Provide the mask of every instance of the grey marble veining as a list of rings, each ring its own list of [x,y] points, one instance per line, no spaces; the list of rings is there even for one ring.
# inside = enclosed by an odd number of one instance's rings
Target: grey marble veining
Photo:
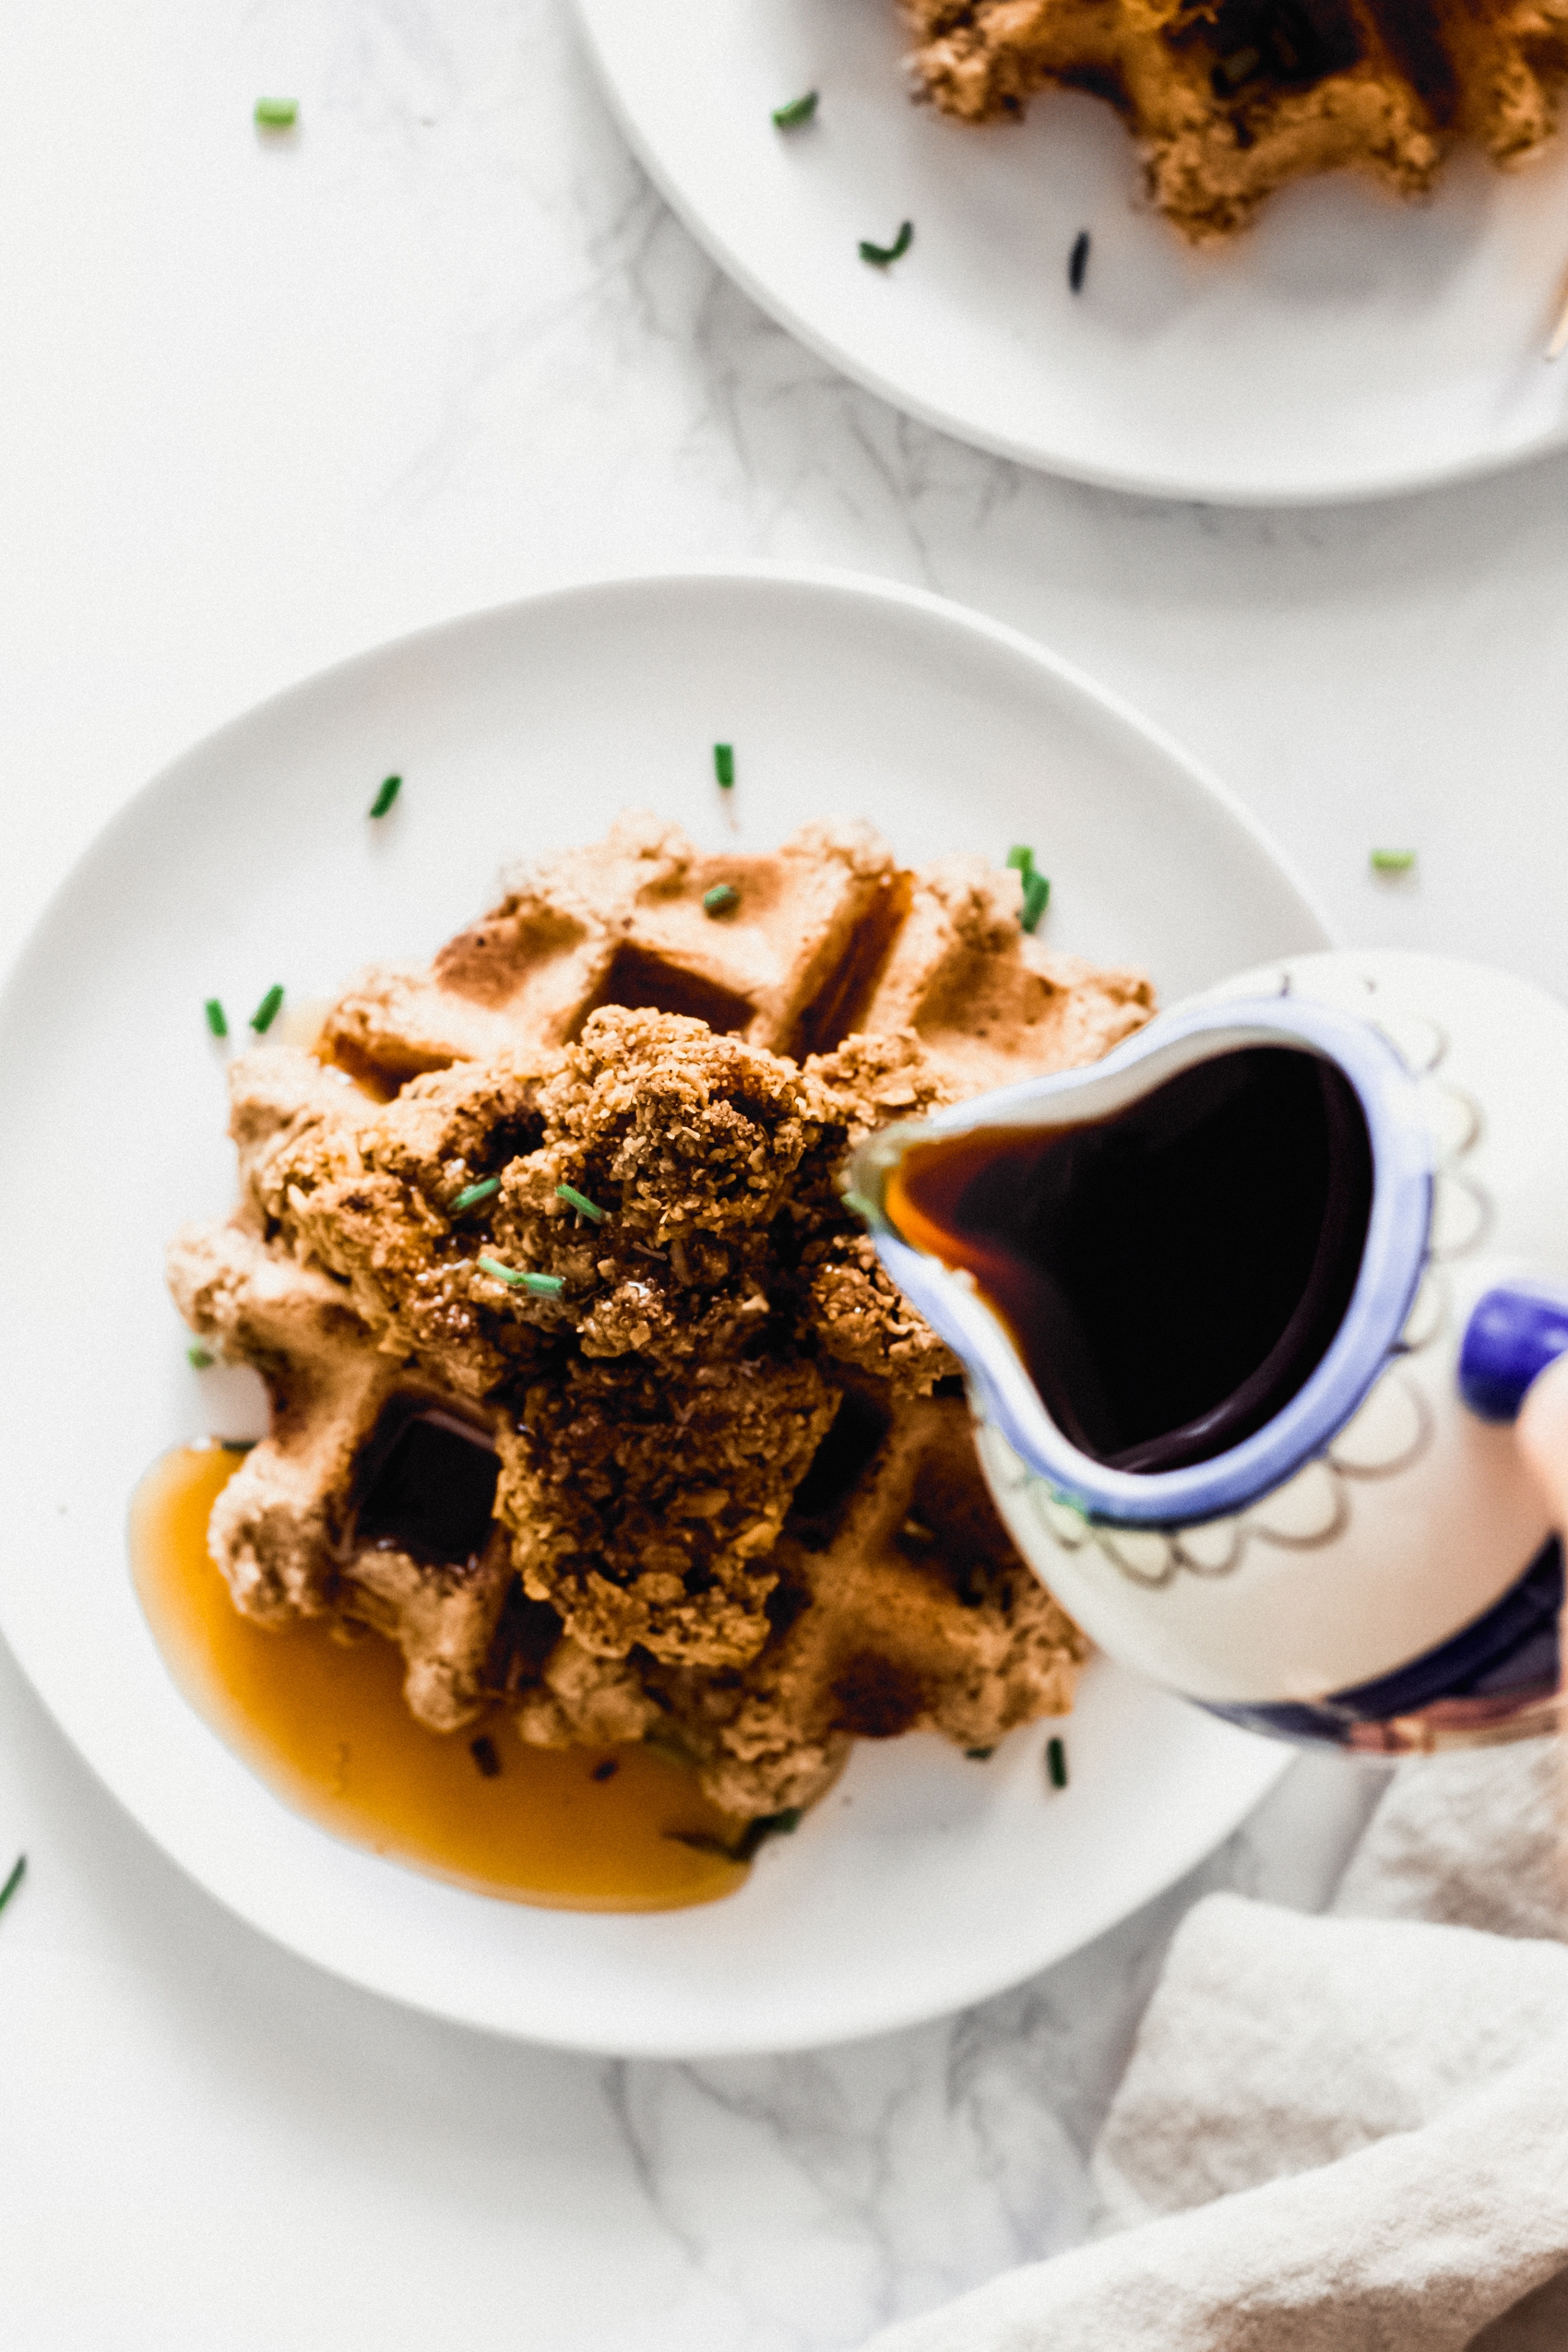
[[[1069,1959],[995,2000],[916,2030],[834,2051],[698,2066],[631,2065],[612,2071],[610,2097],[647,2198],[709,2292],[732,2297],[742,2341],[791,2352],[837,2352],[889,2321],[926,2309],[1016,2263],[1039,2259],[1084,2239],[1096,2220],[1087,2161],[1174,1925],[1197,1895],[1224,1887],[1304,1908],[1321,1908],[1383,1783],[1382,1769],[1305,1759],[1223,1848],[1166,1895]]]
[[[1197,1895],[1223,1885],[1310,1908],[1323,1905],[1382,1783],[1381,1769],[1305,1759],[1220,1851],[1174,1888],[1075,1955],[990,2002],[914,2030],[825,2051],[701,2064],[592,2060],[494,2042],[351,1991],[270,1946],[217,1909],[143,1840],[78,1764],[0,1652],[0,1823],[30,1854],[29,1900],[8,1916],[0,1962],[0,2064],[37,2066],[70,2116],[159,2150],[181,2195],[243,2135],[245,2194],[290,2228],[295,2203],[322,2221],[323,2245],[300,2249],[303,2277],[339,2251],[335,2214],[348,2188],[426,2233],[397,2247],[409,2270],[374,2340],[407,2343],[440,2266],[486,2249],[481,2287],[522,2263],[548,2344],[577,2352],[847,2352],[878,2326],[1084,2238],[1095,2220],[1086,2161],[1172,1929]],[[89,2036],[96,2077],[84,2085],[20,2047],[30,1968],[65,1996],[47,2030]],[[23,2173],[16,2144],[0,2152],[0,2191],[50,2217],[59,2183]],[[294,2343],[284,2288],[271,2342]],[[361,2297],[341,2341],[379,2309]],[[18,2243],[18,2286],[26,2306],[28,2258]]]
[[[1271,825],[1348,936],[1403,944],[1459,941],[1562,980],[1568,961],[1551,897],[1568,827],[1550,774],[1568,695],[1559,606],[1567,458],[1432,496],[1344,510],[1239,514],[1124,497],[1024,472],[909,422],[803,350],[725,281],[652,194],[603,110],[560,0],[455,0],[451,6],[345,0],[313,13],[288,0],[193,15],[182,0],[159,0],[133,49],[107,12],[39,29],[18,62],[37,97],[3,164],[19,269],[1,333],[13,425],[0,476],[18,542],[40,552],[6,602],[10,656],[36,688],[9,717],[7,747],[73,786],[37,818],[17,869],[0,880],[0,921],[16,921],[122,791],[195,733],[303,669],[435,615],[588,574],[746,554],[834,563],[932,586],[1029,629],[1171,728]],[[262,150],[241,116],[257,82],[302,93],[299,139]],[[1417,842],[1420,879],[1403,888],[1372,883],[1364,854],[1371,839]],[[67,647],[93,647],[94,695],[60,695]],[[94,202],[126,219],[105,235]]]

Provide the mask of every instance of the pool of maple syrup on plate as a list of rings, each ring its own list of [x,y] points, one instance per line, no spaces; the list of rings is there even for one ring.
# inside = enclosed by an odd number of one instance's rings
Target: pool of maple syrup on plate
[[[695,1836],[731,1845],[744,1824],[708,1803],[689,1774],[643,1743],[553,1751],[524,1744],[505,1708],[449,1736],[426,1731],[402,1702],[403,1658],[394,1645],[373,1633],[345,1645],[318,1622],[273,1633],[240,1615],[206,1543],[212,1503],[244,1459],[243,1449],[212,1444],[173,1449],[152,1465],[132,1500],[129,1539],[136,1588],[164,1660],[184,1696],[232,1750],[290,1807],[344,1840],[479,1893],[546,1907],[640,1912],[701,1904],[731,1893],[747,1876],[747,1865],[683,1840]],[[492,1774],[481,1771],[470,1742],[487,1739]]]

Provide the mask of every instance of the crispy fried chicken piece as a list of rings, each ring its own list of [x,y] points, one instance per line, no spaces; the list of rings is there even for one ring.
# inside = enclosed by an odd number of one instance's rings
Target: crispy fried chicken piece
[[[778,1575],[772,1556],[790,1502],[832,1420],[839,1400],[813,1362],[742,1360],[699,1369],[674,1406],[668,1377],[639,1357],[613,1364],[575,1359],[560,1379],[529,1390],[518,1431],[501,1439],[503,1467],[497,1507],[515,1533],[514,1550],[529,1596],[555,1607],[576,1644],[595,1654],[618,1660],[636,1646],[656,1659],[707,1668],[742,1662],[758,1649],[768,1631],[764,1607]]]
[[[379,1347],[448,1390],[512,1398],[498,1500],[530,1598],[553,1605],[573,1639],[591,1654],[713,1665],[745,1660],[766,1637],[771,1555],[791,1499],[833,1418],[838,1400],[811,1349],[887,1372],[911,1394],[955,1372],[954,1360],[899,1299],[838,1197],[834,1180],[850,1142],[890,1113],[941,1099],[910,1038],[858,1042],[802,1070],[792,1062],[678,1016],[607,1007],[563,1055],[464,1063],[414,1079],[386,1106],[263,1052],[237,1073],[238,1123],[259,1131],[258,1100],[285,1104],[291,1072],[298,1107],[255,1135],[245,1170],[254,1214],[312,1269],[336,1278]],[[498,1188],[466,1212],[452,1206],[477,1181]],[[543,1278],[543,1289],[515,1287],[491,1266]]]
[[[250,1147],[244,1174],[255,1216],[302,1260],[340,1279],[350,1305],[386,1351],[414,1359],[434,1376],[475,1395],[526,1377],[541,1344],[574,1337],[586,1357],[640,1356],[665,1366],[754,1355],[780,1313],[795,1313],[802,1282],[816,1300],[805,1312],[825,1335],[852,1299],[856,1331],[841,1334],[853,1360],[863,1360],[878,1317],[905,1363],[917,1323],[885,1280],[837,1192],[836,1176],[850,1146],[889,1117],[925,1109],[945,1098],[911,1036],[856,1040],[804,1067],[681,1016],[611,1007],[591,1016],[577,1045],[531,1064],[512,1054],[421,1076],[386,1106],[301,1069],[309,1058],[265,1049],[236,1065],[236,1124],[249,1132],[258,1095],[271,1101],[292,1074],[299,1108]],[[463,1212],[453,1206],[474,1183],[493,1180],[498,1189]],[[507,1282],[506,1273],[545,1277],[542,1290]],[[956,1369],[944,1353],[932,1379]],[[563,1187],[602,1213],[580,1210]]]
[[[274,1422],[214,1510],[210,1541],[240,1609],[275,1626],[313,1615],[375,1628],[404,1649],[409,1705],[432,1729],[452,1729],[492,1704],[514,1707],[526,1738],[549,1743],[659,1737],[683,1751],[720,1801],[760,1812],[820,1793],[854,1737],[919,1723],[978,1742],[1066,1697],[1077,1639],[1005,1545],[984,1494],[949,1353],[896,1292],[837,1185],[845,1158],[864,1134],[989,1083],[1095,1056],[1147,1015],[1147,982],[1055,957],[1018,928],[1018,880],[961,859],[909,874],[864,826],[810,827],[767,858],[703,860],[673,828],[633,815],[603,844],[523,870],[505,904],[416,974],[370,976],[329,1018],[318,1054],[261,1046],[232,1065],[242,1197],[231,1218],[182,1235],[170,1258],[174,1291],[195,1329],[263,1370]],[[709,921],[702,892],[721,878],[742,893],[732,920]],[[445,1498],[440,1533],[395,1497]],[[978,1549],[958,1532],[977,1514],[992,1530]]]
[[[569,1313],[585,1356],[612,1358],[635,1353],[665,1366],[747,1356],[761,1348],[788,1282],[808,1203],[834,1203],[830,1181],[846,1147],[841,1103],[792,1062],[678,1016],[610,1008],[594,1015],[540,1099],[545,1134],[540,1147],[506,1170],[491,1226],[500,1260],[563,1279],[561,1312]],[[561,1194],[565,1184],[603,1212],[596,1221]],[[526,1291],[516,1298],[517,1313],[539,1319],[540,1309]]]
[[[385,1353],[415,1360],[438,1383],[477,1398],[527,1372],[540,1351],[537,1335],[505,1306],[505,1288],[480,1274],[473,1260],[484,1222],[453,1207],[465,1190],[509,1166],[544,1133],[537,1099],[555,1056],[529,1061],[506,1052],[487,1063],[464,1063],[411,1082],[391,1104],[379,1105],[306,1055],[280,1048],[257,1050],[233,1065],[234,1127],[241,1137],[253,1134],[258,1100],[277,1099],[293,1081],[298,1109],[242,1151],[242,1182],[254,1216],[299,1259],[339,1279],[353,1308]]]
[[[568,1649],[518,1710],[523,1736],[549,1745],[603,1736],[651,1736],[694,1762],[706,1792],[726,1809],[749,1816],[814,1802],[840,1770],[853,1740],[931,1728],[965,1746],[988,1749],[1016,1725],[1068,1709],[1086,1645],[1075,1627],[1019,1559],[995,1514],[976,1460],[966,1408],[960,1398],[931,1398],[888,1411],[873,1385],[847,1394],[835,1431],[802,1490],[772,1561],[778,1579],[766,1603],[767,1640],[743,1666],[703,1670],[645,1660],[634,1687],[624,1666]]]

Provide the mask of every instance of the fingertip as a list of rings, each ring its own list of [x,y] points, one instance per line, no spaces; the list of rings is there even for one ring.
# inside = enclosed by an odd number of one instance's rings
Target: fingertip
[[[1550,1365],[1535,1380],[1527,1392],[1515,1428],[1520,1451],[1547,1498],[1560,1525],[1568,1523],[1568,1356]]]

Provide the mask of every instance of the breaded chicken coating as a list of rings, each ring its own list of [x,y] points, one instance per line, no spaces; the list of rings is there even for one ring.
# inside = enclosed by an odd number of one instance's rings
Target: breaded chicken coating
[[[273,1627],[313,1618],[379,1632],[403,1649],[408,1705],[432,1730],[451,1731],[502,1705],[542,1745],[649,1738],[689,1758],[710,1796],[754,1815],[819,1796],[854,1740],[924,1726],[973,1743],[1067,1702],[1082,1641],[1015,1554],[984,1492],[955,1359],[897,1290],[838,1187],[849,1150],[876,1128],[1035,1070],[1094,1059],[1149,1015],[1147,980],[1058,955],[1020,929],[1018,877],[965,856],[908,873],[862,825],[808,826],[775,853],[705,857],[663,821],[632,813],[601,843],[519,868],[501,906],[423,965],[363,973],[328,1017],[316,1050],[259,1045],[231,1065],[241,1198],[230,1218],[184,1230],[170,1250],[171,1286],[193,1330],[264,1374],[273,1427],[223,1491],[208,1538],[239,1609]]]

